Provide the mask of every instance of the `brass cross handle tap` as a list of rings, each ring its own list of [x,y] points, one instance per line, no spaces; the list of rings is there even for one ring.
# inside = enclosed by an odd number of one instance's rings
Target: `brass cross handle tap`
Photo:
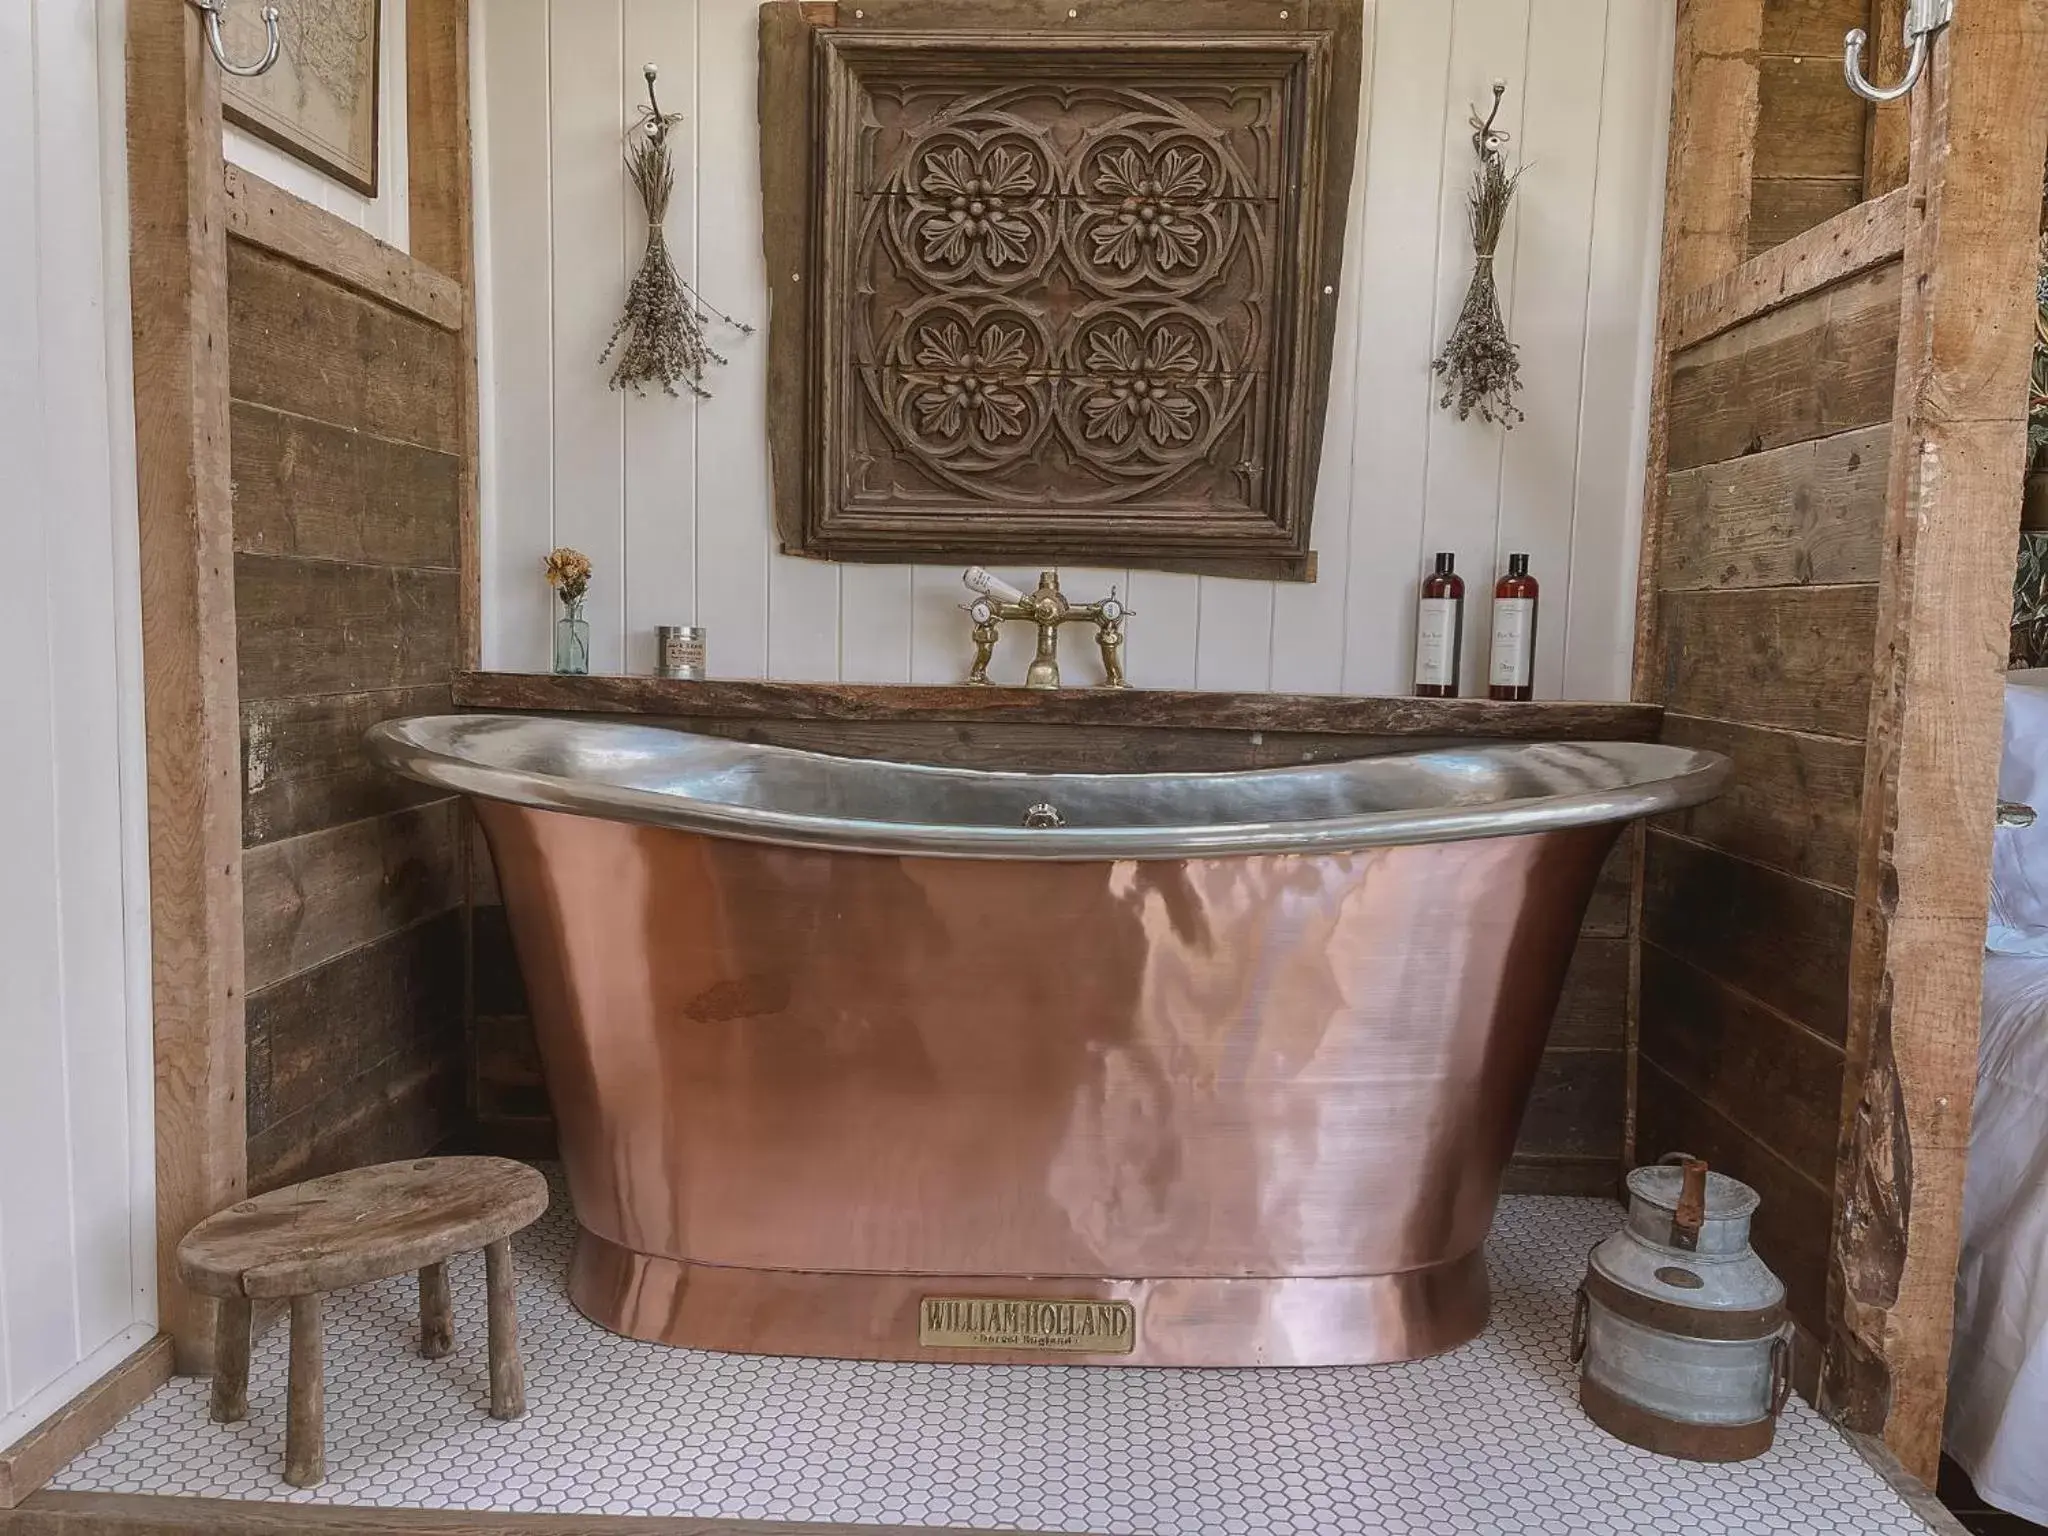
[[[963,572],[963,582],[977,597],[964,607],[974,624],[975,655],[968,678],[969,684],[989,686],[987,669],[1004,621],[1023,621],[1037,626],[1037,648],[1026,673],[1025,688],[1056,691],[1062,685],[1057,656],[1058,631],[1062,625],[1080,622],[1095,623],[1105,676],[1103,687],[1122,688],[1126,686],[1122,657],[1124,626],[1131,613],[1112,591],[1106,599],[1086,605],[1071,604],[1060,590],[1057,570],[1042,571],[1037,588],[1028,595],[977,566]]]

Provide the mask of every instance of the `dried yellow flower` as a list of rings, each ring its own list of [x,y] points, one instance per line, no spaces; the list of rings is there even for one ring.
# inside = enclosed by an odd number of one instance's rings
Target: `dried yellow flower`
[[[586,592],[592,575],[592,565],[587,556],[570,547],[561,547],[549,552],[544,563],[546,579],[550,586],[556,589],[564,603],[573,603],[582,599]]]

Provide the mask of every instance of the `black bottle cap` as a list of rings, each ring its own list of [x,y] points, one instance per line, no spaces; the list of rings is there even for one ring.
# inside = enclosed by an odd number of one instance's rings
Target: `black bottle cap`
[[[1525,553],[1514,553],[1509,556],[1509,575],[1517,577],[1526,577],[1529,573],[1529,555]]]
[[[1446,576],[1454,574],[1454,554],[1450,552],[1438,552],[1435,556],[1435,573],[1440,576]]]

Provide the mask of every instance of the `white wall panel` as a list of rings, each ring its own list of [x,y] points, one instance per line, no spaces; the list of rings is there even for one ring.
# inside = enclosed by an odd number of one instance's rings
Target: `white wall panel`
[[[1316,518],[1318,583],[1267,583],[1138,571],[1064,571],[1068,593],[1088,599],[1115,581],[1134,609],[1126,657],[1140,685],[1378,693],[1408,690],[1416,583],[1433,550],[1453,548],[1470,583],[1466,687],[1482,686],[1488,595],[1508,552],[1527,549],[1546,592],[1537,687],[1542,696],[1619,697],[1625,691],[1671,35],[1670,0],[1370,0],[1372,35]],[[764,423],[766,303],[758,189],[755,0],[478,0],[486,438],[484,513],[486,664],[535,669],[548,661],[539,559],[554,542],[578,543],[601,564],[591,604],[600,666],[650,671],[655,623],[705,623],[714,675],[884,682],[959,680],[971,654],[956,571],[798,561],[774,550]],[[667,107],[689,115],[676,136],[679,190],[667,229],[679,265],[712,302],[758,325],[752,337],[713,328],[732,365],[712,372],[713,401],[607,399],[597,359],[643,236],[617,160],[616,138],[641,98],[640,67],[659,64]],[[1502,118],[1529,168],[1497,262],[1504,306],[1523,351],[1527,421],[1511,434],[1437,410],[1430,363],[1455,317],[1472,270],[1465,202],[1474,164],[1467,118],[1498,76],[1509,86]],[[1074,634],[1063,652],[1077,681],[1098,675],[1093,650]],[[1021,679],[1027,645],[1007,636],[992,675]],[[1036,571],[1007,565],[999,574],[1028,587]]]
[[[0,764],[0,846],[8,851],[0,893],[0,1447],[12,1442],[153,1332],[155,1303],[147,921],[132,410],[128,333],[122,5],[116,0],[0,0],[0,287],[0,460],[9,470],[0,501],[0,546],[8,549],[9,660],[0,671],[0,714],[10,729]]]
[[[409,175],[406,97],[406,0],[379,0],[377,195],[369,198],[298,158],[231,124],[223,127],[224,158],[355,225],[400,250],[409,249]]]

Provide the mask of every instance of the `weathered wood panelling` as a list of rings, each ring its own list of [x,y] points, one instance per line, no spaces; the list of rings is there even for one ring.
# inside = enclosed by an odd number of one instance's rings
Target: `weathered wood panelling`
[[[393,1056],[369,1070],[331,1103],[322,1102],[270,1127],[249,1141],[251,1188],[274,1188],[339,1169],[417,1155],[446,1141],[460,1122],[462,1111],[461,1070],[453,1051],[429,1057]]]
[[[1857,204],[1862,190],[1860,180],[1813,178],[1787,178],[1754,183],[1752,190],[1750,248],[1753,253],[1768,251],[1841,214]],[[1840,88],[1839,65],[1829,71]]]
[[[1673,714],[1666,717],[1665,742],[1719,752],[1733,760],[1732,783],[1721,797],[1668,818],[1668,827],[1690,839],[1818,883],[1852,892],[1855,881],[1865,750],[1860,742],[1793,731],[1767,729]]]
[[[1582,934],[1570,968],[1549,1039],[1549,1050],[1619,1050],[1623,1047],[1630,946],[1625,937],[1596,936],[1588,932]]]
[[[1837,1041],[1844,1037],[1847,1015],[1848,953],[1854,901],[1846,894],[1654,829],[1646,840],[1642,939],[1657,945]]]
[[[1774,1150],[1818,1184],[1830,1184],[1834,1175],[1843,1062],[1842,1048],[1647,941],[1642,950],[1643,1028],[1639,1046],[1644,1059],[1653,1062],[1680,1087]]]
[[[1639,696],[1667,706],[1666,740],[1728,754],[1735,777],[1722,798],[1665,820],[1646,835],[1637,959],[1633,1155],[1640,1161],[1678,1148],[1707,1158],[1764,1194],[1755,1234],[1760,1252],[1786,1279],[1798,1321],[1817,1336],[1825,1327],[1829,1221],[1849,1010],[1850,956],[1887,497],[1900,301],[1903,203],[1890,203],[1831,225],[1674,303],[1675,325],[1701,339],[1674,354],[1667,388],[1667,466],[1646,575],[1651,642],[1638,670]],[[1861,111],[1819,99],[1819,64],[1763,58],[1765,111],[1752,204],[1752,236],[1796,233],[1857,199],[1861,176]],[[1836,27],[1835,5],[1814,0],[1795,15],[1767,6],[1775,43]],[[1825,63],[1831,91],[1843,97],[1832,47]]]
[[[243,832],[245,846],[254,846],[418,805],[441,796],[438,790],[371,765],[362,751],[363,734],[378,721],[407,715],[444,712],[451,706],[446,685],[421,688],[250,700],[242,708]]]
[[[1861,737],[1867,722],[1877,595],[1874,585],[1840,587],[1668,592],[1659,601],[1657,641],[1663,700],[1671,712],[1846,737]]]
[[[231,240],[229,249],[230,387],[233,398],[453,454],[461,452],[461,338],[418,317],[394,310],[264,251]]]
[[[1668,474],[1890,420],[1900,306],[1900,265],[1893,263],[1800,300],[1676,355],[1669,381]]]
[[[237,552],[453,570],[457,567],[457,532],[446,515],[458,496],[460,462],[453,455],[237,401],[231,415],[234,479],[234,535]]]
[[[373,1072],[395,1057],[418,1063],[451,1057],[460,1047],[463,1031],[462,913],[450,909],[419,924],[360,947],[252,994],[248,1003],[250,1092],[248,1110],[251,1142],[258,1142],[281,1123],[301,1116],[301,1140],[322,1141],[327,1126],[345,1123],[364,1095]],[[251,1187],[263,1187],[267,1170],[252,1161]],[[273,1138],[272,1152],[282,1155],[286,1149]]]
[[[693,683],[637,676],[483,672],[465,674],[456,681],[456,702],[468,708],[770,721],[828,720],[837,722],[996,721],[1052,726],[1142,727],[1158,732],[1249,731],[1440,739],[1589,740],[1650,740],[1655,738],[1656,708],[1642,703],[1541,701],[1505,704],[1488,700],[1146,689],[1118,691],[1077,687],[1049,692],[959,685],[905,686],[718,679]]]
[[[460,1115],[466,974],[462,818],[458,802],[371,768],[360,750],[363,731],[382,718],[449,708],[449,681],[461,662],[461,337],[364,277],[400,271],[460,308],[457,286],[333,223],[331,216],[242,177],[245,198],[260,198],[271,225],[290,224],[292,261],[234,240],[229,263],[235,570],[241,704],[245,923],[249,996],[248,1128],[252,1182],[265,1188],[342,1166],[429,1150],[454,1132]],[[353,254],[337,273],[315,269],[328,249]]]
[[[1844,23],[1827,49],[1793,55],[1765,55],[1760,61],[1760,120],[1754,173],[1759,182],[1783,179],[1828,179],[1848,184],[1856,201],[1861,189],[1865,116],[1863,100],[1844,88],[1841,64],[1842,37],[1857,20]],[[1864,0],[1837,0],[1834,9],[1854,18]],[[1767,50],[1773,6],[1765,5]]]
[[[1756,65],[1758,105],[1750,199],[1748,254],[1762,252],[1854,205],[1863,195],[1869,109],[1843,86],[1840,62],[1844,36],[1850,28],[1870,25],[1868,0],[1767,0],[1763,7]]]
[[[1739,588],[1816,584],[1874,584],[1879,575],[1890,429],[1882,424],[1672,474],[1665,506],[1669,524],[1659,547],[1659,582],[1664,589]]]
[[[240,683],[243,700],[446,684],[459,658],[459,578],[455,572],[261,555],[241,554],[235,560],[240,647]]]
[[[1681,1150],[1754,1187],[1763,1198],[1752,1225],[1753,1243],[1786,1284],[1790,1309],[1800,1325],[1817,1334],[1824,1328],[1829,1241],[1828,1232],[1832,1202],[1830,1186],[1813,1182],[1767,1146],[1683,1088],[1651,1060],[1639,1057],[1637,1067],[1638,1158],[1649,1159]]]
[[[250,993],[458,904],[461,897],[458,857],[458,802],[446,799],[402,812],[344,824],[250,849],[245,859],[245,938]]]
[[[1562,1160],[1604,1163],[1608,1190],[1619,1171],[1619,1157],[1626,1086],[1626,1057],[1620,1049],[1608,1050],[1551,1050],[1542,1058],[1515,1153],[1518,1161],[1538,1163]]]

